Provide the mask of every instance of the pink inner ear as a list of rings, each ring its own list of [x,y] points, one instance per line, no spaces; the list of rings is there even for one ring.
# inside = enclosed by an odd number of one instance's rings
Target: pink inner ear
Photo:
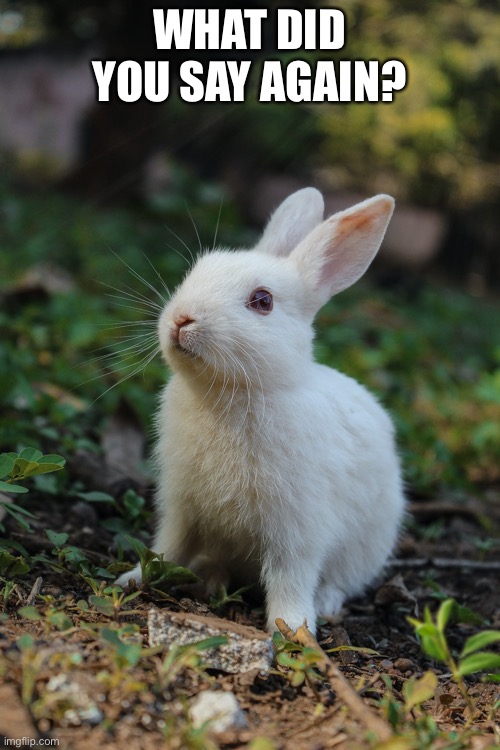
[[[315,228],[294,251],[291,256],[297,263],[303,274],[314,286],[317,292],[317,309],[331,296],[340,292],[355,283],[365,272],[375,256],[382,241],[394,207],[394,201],[390,196],[379,195],[346,211],[334,215]]]
[[[336,234],[336,241],[342,242],[349,234],[355,231],[366,232],[370,232],[372,223],[381,215],[376,211],[370,208],[366,208],[364,211],[348,215],[340,219]]]
[[[353,284],[363,275],[379,248],[392,207],[389,201],[378,201],[373,205],[364,206],[359,209],[338,217],[335,222],[335,227],[325,252],[320,284],[328,290],[329,296],[335,294]]]

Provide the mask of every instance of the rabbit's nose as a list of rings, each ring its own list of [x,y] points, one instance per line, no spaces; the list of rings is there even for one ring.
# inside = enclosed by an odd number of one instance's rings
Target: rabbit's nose
[[[184,329],[196,321],[188,315],[180,315],[175,317],[173,321],[174,327],[170,331],[170,335],[175,344],[182,343],[183,333],[185,333]]]

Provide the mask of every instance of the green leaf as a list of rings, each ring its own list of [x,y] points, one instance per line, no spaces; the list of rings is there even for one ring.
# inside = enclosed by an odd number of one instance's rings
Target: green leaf
[[[133,490],[129,489],[125,494],[123,498],[123,503],[125,508],[127,512],[127,516],[131,519],[137,518],[143,510],[146,501]]]
[[[151,586],[160,587],[163,585],[174,586],[190,583],[194,583],[200,580],[191,570],[170,562],[161,560],[152,560],[145,565],[143,573],[144,577],[144,582]]]
[[[84,562],[89,562],[84,552],[79,548],[73,545],[68,545],[62,550],[60,554],[68,561],[76,564]]]
[[[55,547],[59,548],[67,542],[70,534],[63,532],[56,532],[49,529],[45,529],[45,532],[48,538]]]
[[[0,491],[4,492],[17,493],[19,494],[28,492],[28,488],[24,487],[20,485],[12,484],[6,482],[0,479]]]
[[[330,653],[346,651],[351,651],[361,653],[368,655],[381,656],[380,652],[370,648],[366,647],[360,647],[349,645],[340,645],[340,646],[329,648],[331,649],[325,649],[325,653]]]
[[[461,605],[457,602],[455,602],[455,607],[453,612],[453,616],[454,622],[459,623],[466,623],[480,625],[484,624],[485,621],[483,617],[469,608]]]
[[[14,460],[11,454],[6,453],[2,453],[0,456],[0,478],[4,478],[6,476],[10,475],[12,470],[14,466]]]
[[[5,504],[5,509],[7,512],[14,511],[27,517],[35,519],[37,517],[29,511],[13,502]]]
[[[435,624],[427,622],[416,627],[416,632],[421,641],[424,652],[432,658],[445,662],[447,658],[447,653],[446,644],[442,635]]]
[[[101,633],[101,637],[116,648],[116,654],[125,660],[129,666],[135,666],[141,657],[142,653],[142,647],[138,644],[129,644],[122,641],[116,631],[109,628],[102,628]]]
[[[30,566],[23,557],[15,557],[6,551],[2,550],[0,553],[0,575],[6,578],[13,577],[26,574],[30,570]]]
[[[140,590],[139,590],[129,594],[123,598],[123,604],[125,604],[143,594]]]
[[[105,627],[101,629],[101,638],[116,647],[121,645],[122,643],[116,631],[110,628]]]
[[[22,634],[17,640],[17,645],[20,650],[23,651],[30,648],[34,646],[34,640],[32,636],[28,634]]]
[[[59,455],[55,454],[47,454],[38,459],[38,464],[47,464],[56,465],[62,469],[66,463],[66,459]]]
[[[19,458],[15,461],[13,472],[14,476],[21,478],[27,477],[35,473],[39,465],[37,461],[28,461],[27,459]]]
[[[36,621],[41,620],[43,616],[38,609],[34,606],[25,606],[18,609],[18,614],[23,617],[30,620]]]
[[[257,737],[252,740],[248,746],[248,750],[277,750],[277,746],[270,740],[264,737]]]
[[[40,475],[62,470],[64,468],[58,464],[47,463],[43,464],[41,463],[37,463],[35,468],[30,468],[25,472],[25,476],[33,476]],[[32,467],[32,464],[29,465]]]
[[[449,598],[442,602],[439,608],[436,619],[438,629],[443,633],[449,620],[453,612],[455,605],[455,599]]]
[[[297,687],[301,685],[305,680],[306,674],[302,671],[298,671],[294,672],[291,678],[291,683],[293,687]]]
[[[126,539],[138,556],[140,561],[143,581],[144,585],[159,587],[163,585],[174,586],[187,583],[193,583],[199,581],[198,576],[188,569],[168,561],[163,561],[162,556],[149,549],[142,541],[133,537],[126,535]]]
[[[37,462],[43,456],[42,452],[34,448],[24,448],[18,455],[19,458],[28,461],[28,462],[33,461]]]
[[[28,557],[30,556],[28,552],[23,545],[18,542],[12,540],[0,539],[0,550],[6,550],[13,549],[18,552],[24,557]]]
[[[100,597],[96,595],[90,595],[89,600],[90,604],[94,606],[101,614],[108,616],[113,616],[115,610],[114,609],[112,601],[108,598]]]
[[[479,652],[466,657],[460,661],[458,668],[458,675],[463,676],[477,672],[498,669],[500,669],[500,655],[492,652]]]
[[[106,493],[97,491],[93,491],[85,493],[84,492],[76,493],[78,497],[88,502],[104,502],[115,503],[114,497]]]
[[[414,707],[419,705],[433,697],[438,685],[438,679],[435,673],[431,671],[427,671],[420,679],[412,678],[403,684],[403,694],[405,698],[405,711],[410,712]]]
[[[127,541],[131,546],[136,553],[139,558],[141,565],[142,566],[151,560],[158,559],[158,555],[151,550],[149,550],[145,544],[140,540],[134,537],[127,535],[125,537]]]
[[[57,611],[51,613],[48,617],[49,622],[56,627],[59,631],[65,631],[73,627],[73,623],[66,613],[62,611]]]
[[[496,630],[485,630],[467,639],[461,653],[461,658],[481,649],[490,644],[500,640],[500,631]]]
[[[291,668],[296,669],[299,661],[297,657],[291,656],[287,651],[283,651],[278,654],[277,658],[277,662],[282,666]]]

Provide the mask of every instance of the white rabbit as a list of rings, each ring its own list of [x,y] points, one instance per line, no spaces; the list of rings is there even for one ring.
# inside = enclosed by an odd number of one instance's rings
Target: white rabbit
[[[372,395],[353,379],[312,360],[313,318],[330,297],[354,283],[363,274],[378,251],[394,208],[393,198],[381,194],[323,221],[323,198],[317,190],[308,188],[291,195],[276,211],[254,250],[215,250],[201,256],[166,306],[158,323],[161,351],[174,373],[164,391],[158,423],[156,458],[160,474],[157,501],[158,527],[153,548],[165,558],[197,570],[210,587],[230,579],[264,585],[268,630],[275,630],[275,618],[282,617],[294,630],[306,620],[313,630],[317,614],[330,615],[338,613],[346,597],[359,593],[381,570],[395,543],[404,508],[402,482],[391,419]],[[141,577],[139,566],[119,579],[121,584]]]

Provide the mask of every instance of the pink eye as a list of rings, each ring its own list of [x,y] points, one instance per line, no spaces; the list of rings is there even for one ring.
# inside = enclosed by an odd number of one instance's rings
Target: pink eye
[[[265,289],[256,289],[250,296],[247,305],[249,307],[253,310],[262,315],[267,315],[273,310],[273,298],[271,293]]]

